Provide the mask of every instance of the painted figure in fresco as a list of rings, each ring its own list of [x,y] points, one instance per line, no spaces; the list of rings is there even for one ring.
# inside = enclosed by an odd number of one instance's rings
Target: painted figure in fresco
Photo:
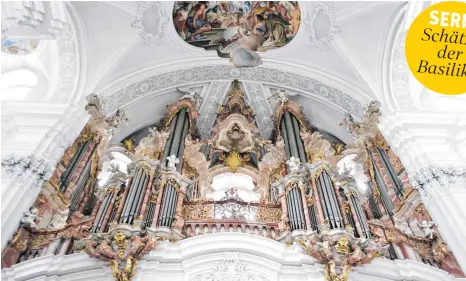
[[[2,52],[14,55],[26,55],[32,53],[37,47],[39,43],[39,41],[38,40],[28,39],[5,39],[7,40],[2,40]]]
[[[211,26],[205,19],[205,11],[207,7],[207,2],[203,1],[199,1],[196,5],[193,6],[188,14],[186,21],[186,25],[188,30],[191,34],[189,39],[192,41],[196,40],[200,40],[201,38],[200,34],[206,32],[211,31]]]
[[[254,60],[254,66],[260,64],[259,57],[251,52],[262,51],[282,47],[290,41],[298,31],[300,20],[300,11],[298,2],[294,1],[214,1],[207,2],[203,1],[195,2],[181,1],[175,3],[173,14],[173,22],[178,33],[184,40],[188,40],[190,44],[210,50],[219,50],[220,57],[234,58],[235,65],[244,64],[235,60],[242,60],[246,57],[248,61]],[[251,66],[251,62],[246,66]],[[246,50],[237,50],[242,48]]]
[[[186,36],[187,31],[186,22],[189,12],[191,8],[191,3],[189,2],[182,2],[180,6],[176,8],[173,16],[173,20],[175,27],[176,30],[182,39],[185,40],[187,39]]]

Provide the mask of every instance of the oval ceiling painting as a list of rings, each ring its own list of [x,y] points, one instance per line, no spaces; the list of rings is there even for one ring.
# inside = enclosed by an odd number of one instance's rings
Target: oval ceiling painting
[[[294,37],[298,30],[301,18],[299,6],[297,1],[184,1],[179,1],[174,4],[173,19],[176,30],[181,38],[191,45],[209,50],[215,50],[220,54],[231,53],[234,49],[243,48],[248,50],[261,52],[281,47],[285,45]]]

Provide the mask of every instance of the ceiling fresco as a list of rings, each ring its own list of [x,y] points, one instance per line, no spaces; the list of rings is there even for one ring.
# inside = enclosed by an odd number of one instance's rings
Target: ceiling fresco
[[[2,44],[1,51],[5,53],[16,55],[26,55],[31,53],[35,51],[35,50],[39,44],[40,40],[32,39],[5,39],[7,40],[2,40]]]
[[[230,53],[235,49],[242,47],[249,50],[262,52],[281,47],[291,41],[299,29],[301,18],[301,13],[297,1],[237,1],[233,2],[223,1],[177,1],[173,9],[173,21],[176,30],[180,37],[191,45],[209,50],[217,50],[221,57],[226,53]]]

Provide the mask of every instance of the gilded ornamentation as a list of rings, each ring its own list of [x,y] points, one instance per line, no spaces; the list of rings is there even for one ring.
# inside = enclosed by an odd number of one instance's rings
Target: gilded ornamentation
[[[45,245],[48,241],[49,240],[47,236],[45,235],[38,235],[34,237],[31,243],[31,248],[33,249],[37,249],[41,248],[41,246]]]
[[[348,275],[351,269],[352,268],[348,265],[343,266],[340,273],[337,272],[337,268],[335,263],[336,262],[332,261],[325,265],[325,272],[326,280],[329,281],[347,281],[348,279]]]
[[[325,160],[326,158],[325,152],[322,150],[313,150],[315,151],[311,151],[311,159],[312,163],[317,162],[315,161]]]
[[[28,245],[29,237],[25,230],[22,228],[20,228],[15,234],[11,242],[10,241],[10,246],[20,252],[22,252],[26,250]]]
[[[292,189],[296,187],[297,189],[298,185],[298,182],[295,181],[290,183],[286,186],[286,189],[285,187],[286,193],[287,193],[292,190]]]
[[[349,214],[350,212],[351,214],[351,209],[349,203],[343,203],[343,206],[345,213]]]
[[[263,206],[262,206],[258,208],[256,216],[256,219],[261,221],[274,222],[279,222],[281,218],[282,214],[281,209],[279,208],[270,208]]]
[[[114,277],[116,281],[129,281],[135,274],[137,260],[141,258],[156,247],[158,238],[144,234],[146,233],[133,234],[130,236],[118,231],[112,238],[109,234],[94,234],[76,243],[76,250],[84,249],[90,256],[109,262]]]
[[[335,246],[335,248],[340,257],[341,260],[346,260],[346,255],[348,254],[349,250],[349,244],[348,239],[346,236],[342,236],[337,242]]]
[[[379,257],[384,250],[380,245],[372,242],[367,243],[346,234],[332,238],[326,237],[323,236],[305,240],[302,246],[305,251],[320,263],[324,264],[326,276],[327,280],[336,281],[347,280],[348,274],[352,266],[357,266],[361,264],[366,264],[371,262],[375,257]]]
[[[312,196],[306,196],[306,200],[307,204],[308,207],[312,207],[314,205],[314,201]]]
[[[184,220],[190,220],[197,219],[202,220],[209,219],[213,218],[213,204],[191,204],[189,205],[185,205],[183,208],[183,216]]]
[[[249,157],[245,157],[243,158],[237,151],[233,151],[224,159],[225,163],[225,164],[228,168],[230,172],[235,173],[236,173],[238,169],[244,165],[244,163],[248,161],[249,159]]]
[[[131,256],[129,256],[126,258],[124,270],[119,268],[119,263],[115,260],[111,260],[110,265],[110,266],[112,270],[112,274],[115,278],[116,281],[128,281],[132,279],[136,272],[136,266],[137,262],[135,258]]]
[[[118,248],[118,254],[117,254],[120,259],[124,257],[126,246],[126,235],[125,235],[121,232],[117,232],[113,238],[113,240],[117,246]]]
[[[135,139],[133,138],[129,138],[131,139],[125,139],[123,142],[123,143],[125,147],[128,152],[133,153],[135,148]]]
[[[340,156],[344,148],[344,145],[340,143],[337,143],[335,146],[335,154],[333,155],[337,156]]]

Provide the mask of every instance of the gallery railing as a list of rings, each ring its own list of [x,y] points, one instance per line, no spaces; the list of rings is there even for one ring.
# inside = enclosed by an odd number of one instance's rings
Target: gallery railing
[[[245,202],[235,199],[226,199],[228,200],[214,201],[186,202],[183,208],[183,217],[185,221],[184,231],[187,236],[194,236],[202,234],[220,232],[243,232],[273,238],[278,234],[278,222],[280,221],[282,213],[280,205],[263,203]]]

